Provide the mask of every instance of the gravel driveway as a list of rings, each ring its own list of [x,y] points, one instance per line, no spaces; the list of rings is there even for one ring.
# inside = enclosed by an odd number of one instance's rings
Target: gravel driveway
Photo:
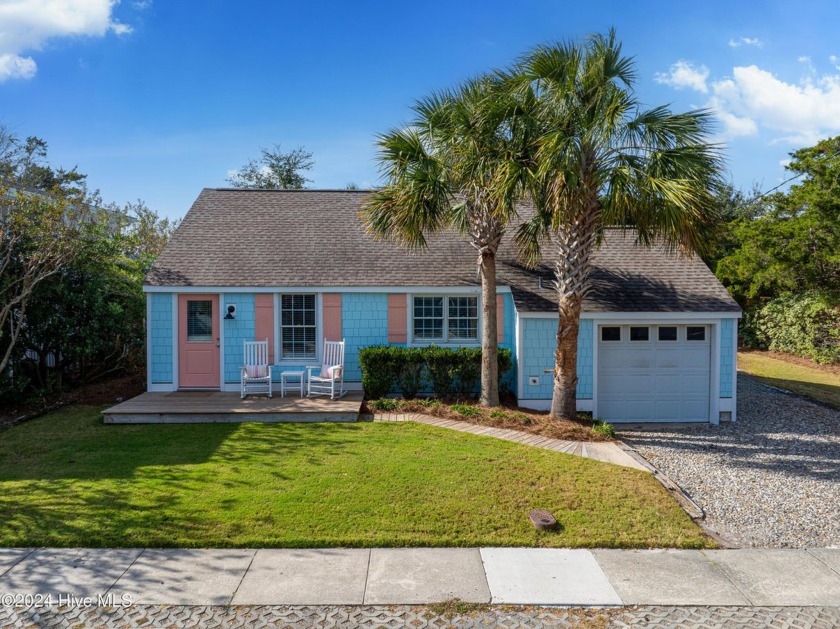
[[[779,547],[815,547],[840,546],[840,412],[773,389],[740,374],[738,378],[738,421],[717,426],[701,425],[694,427],[621,432],[619,436],[675,481],[705,510],[707,525],[740,546]]]

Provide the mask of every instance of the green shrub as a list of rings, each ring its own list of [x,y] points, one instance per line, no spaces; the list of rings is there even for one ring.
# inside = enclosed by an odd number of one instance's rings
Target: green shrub
[[[601,420],[595,420],[593,422],[592,431],[603,435],[610,438],[616,438],[616,433],[614,427],[610,424]]]
[[[450,409],[461,415],[465,417],[474,417],[482,415],[483,411],[479,407],[465,404],[451,404]]]
[[[499,380],[502,381],[507,373],[512,367],[512,354],[510,349],[498,349],[498,362]]]
[[[503,409],[497,409],[490,410],[489,416],[493,419],[497,419],[504,420],[508,418],[507,411]]]
[[[368,404],[372,410],[383,411],[394,411],[399,409],[400,405],[400,401],[392,398],[380,398],[370,401]]]
[[[466,348],[450,349],[432,345],[421,350],[425,359],[430,384],[432,391],[437,397],[445,399],[453,397],[464,399],[474,397],[479,392],[482,353],[480,348]],[[511,353],[509,349],[498,349],[499,378],[500,382],[512,364]]]
[[[442,399],[456,397],[463,399],[474,398],[478,391],[481,368],[481,350],[477,348],[447,348],[434,345],[428,347],[408,348],[397,346],[371,346],[360,349],[359,359],[362,372],[362,382],[366,397],[370,399],[382,398],[396,388],[406,399],[416,398],[421,391],[430,389],[435,396]],[[510,349],[499,349],[498,356],[500,382],[512,364]]]
[[[514,419],[523,425],[531,425],[533,422],[533,418],[529,415],[521,411],[517,411],[512,414],[512,418]]]
[[[439,398],[451,398],[455,390],[454,371],[456,356],[454,350],[433,345],[425,348],[419,348],[424,360],[428,374],[429,384],[434,394]]]
[[[421,398],[416,400],[416,403],[422,407],[431,409],[441,406],[441,401],[435,398]]]
[[[391,392],[395,378],[394,359],[394,349],[400,349],[389,346],[370,346],[360,349],[359,360],[362,373],[362,384],[365,394],[368,399],[382,398]]]
[[[399,347],[394,347],[394,351],[397,387],[404,398],[409,399],[415,399],[424,386],[424,376],[425,362],[422,353],[409,348]]]
[[[779,297],[748,313],[742,333],[744,343],[748,346],[807,357],[819,363],[840,363],[840,304],[830,296],[814,292],[809,292],[804,294]]]
[[[460,348],[456,350],[455,364],[453,371],[453,377],[455,392],[456,396],[460,399],[466,399],[472,397],[476,391],[480,389],[481,361],[482,352],[480,348]]]

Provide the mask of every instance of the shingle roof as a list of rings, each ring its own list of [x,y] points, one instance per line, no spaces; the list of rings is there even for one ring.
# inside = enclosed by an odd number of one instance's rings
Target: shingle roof
[[[260,287],[479,286],[475,251],[455,232],[441,233],[430,239],[428,250],[412,254],[394,244],[375,240],[363,232],[358,215],[368,191],[204,189],[147,275],[145,284],[153,286]],[[633,236],[617,230],[607,230],[604,241],[594,256],[593,289],[583,306],[587,312],[631,311],[676,311],[739,312],[739,308],[699,257],[688,259],[666,254],[661,248],[644,248],[633,245]],[[549,266],[529,271],[517,261],[511,237],[504,240],[498,256],[498,284],[510,286],[519,311],[551,311],[556,310]],[[541,277],[546,288],[538,288]]]

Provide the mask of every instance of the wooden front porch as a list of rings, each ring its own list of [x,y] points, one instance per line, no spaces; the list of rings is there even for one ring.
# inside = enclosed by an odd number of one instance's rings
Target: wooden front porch
[[[103,411],[104,423],[118,424],[151,423],[203,423],[226,422],[309,422],[332,421],[345,422],[358,420],[362,399],[362,391],[347,392],[342,398],[335,400],[324,397],[302,398],[292,394],[282,397],[276,392],[272,399],[262,395],[250,396],[242,400],[239,393],[212,391],[178,391],[174,392],[147,392]]]

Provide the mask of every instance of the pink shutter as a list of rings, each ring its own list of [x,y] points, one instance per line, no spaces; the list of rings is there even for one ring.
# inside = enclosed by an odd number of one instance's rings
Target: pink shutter
[[[504,295],[496,295],[497,309],[497,342],[500,343],[504,342]]]
[[[401,294],[388,294],[388,334],[387,338],[389,343],[403,343],[407,342],[407,295]]]
[[[255,340],[260,341],[268,338],[269,363],[274,363],[274,296],[271,294],[264,294],[260,293],[255,295]]]
[[[330,341],[342,341],[342,294],[323,294],[323,329],[324,337]]]

